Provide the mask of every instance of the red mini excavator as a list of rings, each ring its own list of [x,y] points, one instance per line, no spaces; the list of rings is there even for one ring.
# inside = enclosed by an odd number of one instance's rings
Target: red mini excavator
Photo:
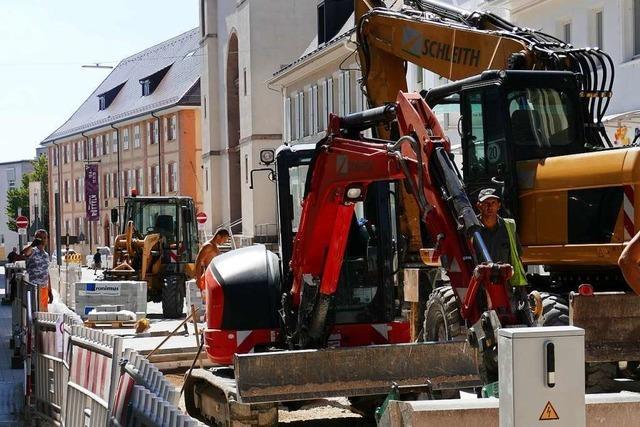
[[[224,423],[244,417],[273,421],[278,402],[330,396],[362,396],[384,393],[392,382],[414,387],[458,387],[477,383],[474,353],[463,341],[409,344],[408,321],[401,319],[393,264],[395,231],[394,188],[403,184],[415,198],[420,209],[421,218],[453,286],[463,292],[462,315],[477,332],[474,336],[487,361],[495,360],[494,332],[501,325],[515,325],[524,317],[514,311],[506,284],[512,272],[510,265],[493,263],[478,231],[480,226],[451,158],[450,145],[431,110],[418,94],[399,93],[395,103],[342,117],[331,115],[328,136],[314,147],[282,147],[276,156],[280,227],[280,258],[260,245],[240,249],[214,258],[206,273],[207,327],[205,334],[207,354],[213,362],[234,367],[195,371],[185,380],[185,400],[189,413],[202,419]],[[392,141],[364,137],[362,131],[383,124],[399,137]]]

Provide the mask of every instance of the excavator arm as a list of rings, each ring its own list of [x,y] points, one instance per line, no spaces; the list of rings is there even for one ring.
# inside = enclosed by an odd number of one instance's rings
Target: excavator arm
[[[342,118],[331,115],[328,137],[319,143],[309,173],[299,228],[294,244],[291,265],[293,280],[290,296],[292,305],[298,313],[296,324],[296,347],[322,346],[332,299],[336,292],[355,204],[364,199],[369,185],[379,181],[404,181],[420,209],[420,217],[436,245],[436,249],[454,287],[464,296],[462,315],[472,323],[478,321],[485,309],[497,311],[501,324],[513,324],[517,322],[510,306],[506,283],[511,274],[511,266],[493,263],[479,233],[480,224],[467,197],[460,177],[451,160],[449,143],[432,111],[419,95],[399,92],[395,103]],[[396,120],[402,136],[395,142],[377,139],[363,139],[358,131],[375,123],[389,122]]]
[[[394,100],[398,91],[406,91],[406,62],[410,62],[451,80],[458,80],[473,76],[490,69],[552,70],[571,71],[580,75],[581,92],[587,141],[594,146],[611,145],[601,123],[609,103],[614,77],[613,63],[609,55],[597,48],[576,49],[553,36],[534,30],[519,27],[493,14],[485,12],[470,12],[433,0],[414,0],[411,7],[390,9],[383,0],[355,0],[355,16],[358,51],[363,78],[361,83],[371,106],[375,107]],[[388,130],[378,127],[380,136],[386,136]]]

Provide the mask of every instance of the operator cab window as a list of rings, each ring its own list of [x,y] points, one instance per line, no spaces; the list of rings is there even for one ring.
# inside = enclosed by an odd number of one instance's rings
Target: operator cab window
[[[508,114],[510,118],[513,141],[516,146],[544,149],[555,147],[566,147],[574,144],[576,137],[573,124],[575,117],[568,95],[562,91],[551,88],[525,88],[512,90],[507,93]]]
[[[464,169],[465,181],[484,181],[491,177],[500,175],[504,170],[506,155],[505,139],[502,122],[496,107],[499,103],[499,89],[485,89],[481,91],[469,93],[463,114],[471,118],[466,123],[463,138],[464,162]]]

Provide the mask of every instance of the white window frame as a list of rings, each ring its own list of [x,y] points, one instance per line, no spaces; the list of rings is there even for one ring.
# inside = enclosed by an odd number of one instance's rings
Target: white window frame
[[[123,145],[122,149],[124,150],[128,150],[129,148],[129,128],[127,127],[123,129],[122,135],[123,141]]]
[[[177,138],[177,126],[178,128],[177,114],[174,114],[170,116],[169,130],[169,140],[174,142]]]
[[[113,130],[111,134],[111,139],[112,153],[113,153],[117,154],[118,150],[119,141],[118,140],[118,135],[116,130]]]
[[[134,149],[140,148],[141,144],[140,143],[140,127],[139,125],[135,125],[134,128]]]
[[[284,132],[283,139],[286,143],[287,142],[291,141],[291,99],[286,95],[283,100],[283,128]]]
[[[309,121],[310,125],[310,134],[313,135],[317,134],[319,132],[318,127],[319,129],[318,118],[319,114],[318,113],[318,85],[313,85],[310,89],[310,106],[309,111],[310,117]]]

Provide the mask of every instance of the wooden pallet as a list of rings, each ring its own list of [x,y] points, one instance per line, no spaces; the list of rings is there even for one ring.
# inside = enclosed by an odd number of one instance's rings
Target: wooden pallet
[[[89,328],[96,329],[118,329],[131,328],[135,328],[136,322],[134,321],[88,321],[88,320],[84,322],[84,326]]]

